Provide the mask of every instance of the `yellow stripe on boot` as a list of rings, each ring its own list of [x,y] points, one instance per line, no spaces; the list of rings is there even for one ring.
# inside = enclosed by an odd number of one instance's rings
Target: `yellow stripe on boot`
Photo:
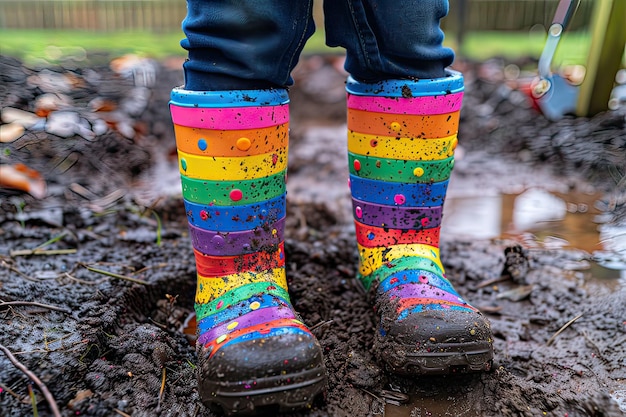
[[[243,157],[211,157],[188,154],[182,151],[178,150],[179,168],[181,174],[191,178],[206,180],[219,180],[223,181],[236,180],[247,180],[267,177],[286,169],[287,163],[287,146],[276,150],[275,152],[258,155]]]
[[[408,138],[401,138],[378,135],[370,135],[352,132],[348,132],[348,150],[353,153],[363,155],[394,159],[411,160],[441,160],[452,156],[458,143],[457,135],[436,139]]]
[[[256,272],[246,272],[233,274],[220,277],[204,277],[198,274],[197,279],[196,303],[208,303],[232,290],[247,284],[252,284],[262,282],[266,282],[270,285],[274,285],[287,290],[287,285],[285,269],[282,267],[266,271]]]
[[[369,275],[384,265],[395,260],[406,257],[420,257],[428,259],[434,262],[443,271],[444,269],[439,256],[439,248],[423,244],[408,244],[396,245],[389,247],[383,247],[367,248],[359,244],[358,247],[360,260],[359,269],[359,273],[363,276]]]

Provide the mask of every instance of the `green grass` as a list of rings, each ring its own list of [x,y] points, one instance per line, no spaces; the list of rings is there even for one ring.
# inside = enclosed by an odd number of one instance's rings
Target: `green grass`
[[[123,32],[99,33],[76,31],[14,30],[0,30],[0,37],[2,41],[1,54],[17,57],[30,64],[44,61],[56,63],[69,56],[79,60],[84,57],[86,52],[106,52],[115,56],[129,53],[133,53],[158,59],[171,56],[185,56],[185,52],[180,46],[179,41],[185,36],[180,32],[160,34],[143,32]],[[545,39],[544,33],[478,32],[472,32],[467,35],[462,49],[456,51],[458,55],[477,60],[482,60],[496,56],[506,57],[511,59],[531,56],[539,58]],[[585,64],[590,38],[587,33],[579,32],[565,32],[555,58],[555,64]],[[309,41],[305,48],[305,53],[316,53],[342,50],[327,48],[324,43],[324,34],[319,30]],[[454,34],[447,34],[445,45],[458,49],[454,42]]]
[[[85,51],[94,52],[105,52],[115,55],[120,55],[131,53],[158,58],[177,55],[184,55],[179,43],[183,37],[183,33],[173,33],[161,34],[142,32],[104,32],[98,33],[79,31],[14,30],[1,30],[0,37],[3,41],[1,52],[2,54],[16,57],[28,63],[36,63],[42,60],[56,62],[65,57],[70,56],[79,60],[85,55]]]
[[[522,57],[540,57],[547,36],[541,32],[522,33],[512,32],[475,32],[469,34],[466,38],[462,49],[456,53],[477,60],[482,60],[497,56],[512,59]],[[583,65],[586,63],[590,42],[590,35],[585,32],[564,32],[552,63],[559,65],[568,64],[579,64]],[[448,39],[453,40],[454,37],[449,35]],[[456,49],[455,44],[449,44]]]

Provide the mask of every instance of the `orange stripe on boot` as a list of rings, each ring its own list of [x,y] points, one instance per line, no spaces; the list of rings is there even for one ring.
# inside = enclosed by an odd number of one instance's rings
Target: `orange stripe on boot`
[[[400,115],[384,113],[375,113],[359,110],[349,109],[348,113],[347,126],[349,130],[356,132],[374,135],[380,135],[398,137],[414,137],[428,139],[448,137],[457,133],[460,114],[460,111],[445,114],[425,116],[419,115]]]
[[[177,148],[189,154],[208,156],[221,156],[225,157],[232,156],[239,157],[262,154],[271,152],[277,148],[282,148],[288,146],[288,123],[265,128],[241,130],[213,130],[174,125]]]

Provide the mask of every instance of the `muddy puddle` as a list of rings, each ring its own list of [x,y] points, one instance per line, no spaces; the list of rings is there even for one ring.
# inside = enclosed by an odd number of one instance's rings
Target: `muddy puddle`
[[[516,194],[501,194],[493,196],[482,196],[448,197],[445,208],[446,222],[442,232],[452,238],[457,237],[481,239],[491,239],[496,238],[517,240],[527,248],[556,249],[578,249],[586,252],[591,256],[587,260],[567,265],[567,269],[585,272],[589,279],[614,287],[626,288],[626,224],[610,224],[608,216],[598,206],[602,206],[602,195],[598,193],[586,193],[575,192],[564,194],[539,188],[530,188]]]

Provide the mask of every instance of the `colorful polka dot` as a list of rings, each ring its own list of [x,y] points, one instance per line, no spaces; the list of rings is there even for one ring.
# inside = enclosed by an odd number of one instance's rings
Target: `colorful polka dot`
[[[421,224],[423,227],[427,227],[429,225],[430,221],[428,218],[422,218],[421,220]]]
[[[373,240],[375,238],[375,234],[373,232],[369,232],[367,235],[368,240]]]
[[[243,194],[241,190],[239,189],[233,189],[232,191],[231,189],[229,196],[232,201],[239,201],[243,198]]]
[[[220,236],[221,235],[216,235],[211,239],[211,243],[215,246],[217,247],[221,247],[224,243],[225,242],[224,237]]]
[[[358,206],[355,209],[355,213],[356,215],[359,219],[363,217],[362,207]]]
[[[201,151],[205,151],[207,148],[207,143],[205,139],[201,138],[200,140],[199,138],[197,145],[198,147]]]
[[[217,343],[219,344],[225,341],[227,337],[227,335],[223,335],[219,336],[216,340]]]
[[[357,172],[358,171],[361,169],[361,163],[360,161],[355,159],[353,163],[354,168]]]
[[[401,205],[405,203],[406,202],[406,198],[404,195],[400,194],[396,194],[394,197],[394,202],[399,205]]]
[[[183,158],[181,158],[181,166],[184,171],[188,170],[187,169],[187,163],[185,159]]]
[[[227,327],[228,330],[232,330],[236,328],[237,327],[239,323],[235,321],[235,322],[230,323]]]
[[[423,168],[419,167],[418,167],[413,170],[413,174],[417,177],[419,177],[423,176],[425,172]]]
[[[242,150],[240,151],[245,151],[251,148],[251,140],[245,137],[242,137],[237,140],[236,145],[237,149]]]
[[[201,210],[199,214],[200,214],[201,219],[205,221],[207,220],[209,216],[208,217],[208,212],[205,210]]]
[[[378,140],[376,139],[372,139],[370,142],[370,146],[372,147],[376,147],[378,144]]]
[[[401,128],[401,124],[398,122],[392,122],[389,127],[390,127],[390,129],[396,132],[399,132]]]
[[[257,301],[255,301],[250,304],[250,309],[252,310],[256,310],[260,308],[260,303]]]

